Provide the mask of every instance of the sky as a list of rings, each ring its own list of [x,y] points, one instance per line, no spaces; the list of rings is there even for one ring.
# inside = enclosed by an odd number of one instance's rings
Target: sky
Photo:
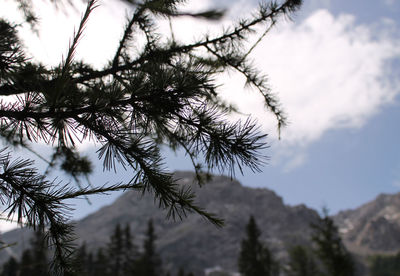
[[[279,140],[274,117],[263,108],[262,102],[256,92],[244,88],[244,80],[241,76],[233,74],[223,76],[219,79],[221,96],[233,102],[242,112],[257,119],[263,131],[269,134],[267,141],[270,147],[265,152],[269,157],[269,161],[260,174],[245,170],[244,175],[236,174],[236,178],[244,185],[252,187],[263,187],[274,190],[289,205],[304,204],[319,211],[325,206],[333,214],[346,209],[355,208],[373,199],[381,193],[396,193],[400,191],[400,130],[398,123],[400,110],[400,1],[392,0],[308,0],[292,20],[282,19],[263,40],[252,54],[254,62],[260,70],[268,76],[272,90],[278,97],[288,117],[289,124],[283,129]],[[79,13],[83,12],[84,5],[76,5],[76,11],[48,11],[48,2],[37,1],[42,15],[39,37],[34,35],[27,29],[21,31],[21,35],[28,43],[28,50],[35,58],[49,65],[56,65],[65,54],[75,26],[79,23]],[[83,58],[99,67],[111,56],[121,34],[126,12],[124,5],[113,5],[108,1],[100,1],[101,6],[93,13],[77,52],[77,58]],[[172,23],[177,39],[189,41],[205,32],[217,32],[237,18],[242,18],[251,13],[257,5],[257,1],[206,1],[189,1],[186,9],[199,10],[217,6],[229,8],[227,17],[221,22],[215,23],[200,22],[185,18]],[[91,206],[85,201],[74,202],[76,210],[71,217],[78,219],[106,204],[111,204],[118,194],[107,196],[96,196],[91,199]],[[167,167],[173,170],[191,170],[190,165],[182,154],[165,149]],[[91,181],[112,181],[117,178],[124,179],[124,174],[103,176],[101,167],[97,169]],[[11,0],[3,0],[10,7],[0,12],[0,16],[18,18]],[[169,32],[168,26],[160,26],[163,32]]]

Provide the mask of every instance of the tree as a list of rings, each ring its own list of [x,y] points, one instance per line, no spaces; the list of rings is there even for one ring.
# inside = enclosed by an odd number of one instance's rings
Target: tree
[[[44,233],[40,230],[34,232],[34,236],[31,240],[31,247],[33,266],[33,275],[42,275],[44,276],[49,274],[49,268],[50,268],[48,256],[48,245],[47,245]]]
[[[104,253],[102,248],[99,248],[97,251],[96,257],[94,263],[94,271],[93,275],[100,276],[108,276],[113,274],[109,274],[109,270],[108,259]]]
[[[153,221],[150,219],[148,222],[148,227],[146,233],[146,237],[144,241],[143,247],[143,251],[137,262],[135,266],[135,275],[142,276],[155,276],[162,275],[161,259],[156,250],[155,244],[156,236],[154,232]]]
[[[185,276],[185,273],[183,268],[181,266],[178,271],[178,272],[177,276]]]
[[[34,275],[41,275],[45,276],[49,274],[50,265],[48,257],[48,248],[45,237],[43,232],[39,230],[40,231],[35,231],[33,236],[30,241],[30,248],[26,249],[22,254],[21,260],[19,264],[12,261],[13,265],[17,264],[17,275],[23,276]]]
[[[347,250],[344,245],[338,232],[338,230],[333,221],[328,215],[325,209],[323,216],[319,218],[318,222],[311,225],[314,230],[312,237],[312,240],[316,246],[315,252],[324,266],[326,276],[351,276],[355,275],[355,267],[353,259],[351,255]]]
[[[133,273],[134,267],[135,262],[138,257],[138,253],[136,247],[133,243],[133,239],[131,233],[128,223],[123,230],[120,225],[121,224],[117,224],[111,237],[107,249],[109,267],[113,274],[114,275],[128,275]]]
[[[126,225],[123,231],[123,267],[122,267],[124,275],[128,275],[133,273],[134,268],[134,264],[138,257],[138,253],[136,245],[133,242],[133,236],[132,236],[129,224],[126,224]]]
[[[269,89],[265,78],[252,67],[249,54],[258,42],[253,45],[246,44],[250,36],[255,34],[258,27],[265,28],[264,36],[281,16],[289,16],[301,6],[301,0],[285,0],[278,4],[274,2],[260,5],[259,12],[252,17],[241,21],[214,37],[207,35],[202,39],[186,44],[177,41],[173,35],[165,37],[157,33],[157,19],[162,18],[173,19],[185,16],[213,20],[220,18],[224,13],[215,10],[193,13],[180,11],[181,0],[158,0],[124,1],[130,4],[131,12],[113,59],[102,70],[95,69],[84,61],[75,61],[74,56],[88,19],[99,3],[95,0],[90,0],[70,43],[68,52],[58,66],[52,67],[36,62],[27,55],[18,34],[19,25],[0,19],[0,96],[13,96],[14,101],[0,101],[0,136],[8,147],[0,151],[0,168],[1,200],[8,203],[9,219],[15,216],[20,224],[24,223],[29,227],[46,229],[49,243],[54,246],[54,255],[59,273],[71,266],[73,231],[68,219],[68,209],[64,201],[74,198],[112,191],[130,189],[152,193],[162,209],[167,207],[172,218],[181,218],[188,212],[196,212],[217,225],[223,224],[219,218],[194,204],[194,195],[190,188],[178,186],[172,174],[164,168],[160,147],[165,144],[175,150],[183,149],[192,161],[199,184],[208,170],[228,171],[232,174],[246,166],[256,172],[265,161],[265,134],[259,132],[256,123],[251,120],[232,122],[227,120],[228,113],[235,111],[218,97],[218,86],[214,80],[224,71],[232,69],[244,75],[248,84],[262,94],[266,106],[277,119],[278,128],[285,124],[285,117],[278,102]],[[91,160],[77,151],[77,144],[93,142],[106,170],[116,170],[123,166],[131,176],[130,182],[99,186],[90,186],[86,180],[92,171]],[[72,176],[77,185],[64,184],[46,177],[46,172],[41,172],[36,169],[33,161],[22,157],[15,157],[12,147],[24,148],[33,152],[48,163],[48,170],[60,169]],[[36,17],[30,1],[14,0],[19,3],[27,22],[35,29]],[[37,153],[34,146],[38,141],[52,146],[52,154],[46,157]],[[136,35],[142,35],[146,38],[143,44],[137,45]],[[135,51],[131,46],[136,43]]]
[[[270,276],[279,275],[279,265],[274,259],[269,249],[259,240],[261,233],[257,225],[253,216],[251,216],[248,223],[246,227],[246,238],[242,240],[240,253],[238,261],[239,272],[244,276]]]
[[[33,272],[33,262],[31,254],[31,252],[28,248],[28,250],[24,250],[24,251],[22,254],[20,265],[20,276],[27,276],[34,275]]]
[[[92,275],[92,265],[93,267],[92,260],[93,262],[91,253],[88,254],[85,243],[83,243],[74,253],[74,259],[75,275]]]
[[[3,265],[2,273],[0,275],[3,276],[16,276],[18,275],[19,265],[17,261],[14,257],[10,257],[8,261]]]
[[[395,276],[400,275],[400,252],[395,255],[391,255],[387,256],[381,255],[373,256],[370,261],[371,262],[370,267],[370,275],[373,276]]]
[[[115,228],[114,232],[110,239],[110,241],[108,245],[108,260],[110,270],[112,271],[114,275],[119,276],[123,274],[123,270],[122,265],[124,254],[123,245],[124,247],[124,242],[122,232],[120,225],[121,224],[117,224]]]
[[[289,249],[289,260],[287,272],[287,276],[314,276],[321,275],[318,268],[317,264],[312,253],[303,246],[298,245]]]

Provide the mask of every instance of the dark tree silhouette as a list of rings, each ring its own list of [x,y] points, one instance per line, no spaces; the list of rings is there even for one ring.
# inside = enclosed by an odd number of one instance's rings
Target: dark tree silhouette
[[[269,249],[259,240],[261,233],[257,225],[253,216],[251,216],[248,223],[246,227],[246,237],[242,240],[240,253],[238,261],[239,272],[244,276],[272,276],[279,275],[279,265],[274,259]]]
[[[370,275],[373,276],[393,276],[400,275],[400,252],[395,255],[382,255],[372,256],[370,260]]]
[[[289,249],[288,254],[289,252],[289,259],[287,271],[287,276],[317,276],[321,274],[318,268],[316,261],[312,252],[303,246],[298,245]]]
[[[135,263],[138,258],[138,252],[136,247],[133,242],[133,237],[132,237],[129,225],[127,224],[123,230],[120,225],[121,224],[117,224],[114,230],[114,232],[111,236],[107,248],[108,261],[109,269],[113,275],[129,275],[134,273],[134,267]]]
[[[19,275],[19,264],[15,258],[14,257],[10,257],[8,261],[3,265],[3,267],[2,271],[0,275],[3,276],[15,276]]]
[[[338,230],[333,221],[328,215],[326,210],[324,208],[324,213],[322,217],[319,218],[318,222],[311,225],[314,228],[314,232],[312,236],[312,240],[316,246],[315,252],[321,261],[324,267],[324,274],[328,276],[355,276],[355,266],[354,261],[351,255],[347,250],[344,245],[339,234]]]
[[[22,276],[27,276],[34,275],[33,272],[33,264],[32,255],[30,250],[25,250],[22,254],[20,265],[20,271],[19,275]]]
[[[135,268],[135,275],[142,276],[155,276],[162,275],[162,266],[161,259],[156,250],[155,242],[156,240],[156,234],[155,236],[152,220],[150,219],[148,223],[148,227],[146,233],[146,237],[144,241],[143,247],[143,251],[141,255],[136,263]]]
[[[109,268],[112,273],[117,276],[123,275],[123,270],[122,266],[124,255],[124,249],[123,251],[124,241],[122,231],[120,225],[121,224],[117,224],[114,231],[113,235],[110,237],[110,241],[107,248],[108,257]]]
[[[76,276],[85,275],[89,276],[92,275],[93,271],[93,265],[92,254],[87,252],[86,244],[84,242],[74,253],[74,260],[75,274]]]
[[[137,248],[133,241],[134,237],[132,235],[129,224],[126,224],[126,225],[123,231],[123,244],[122,248],[123,252],[122,261],[122,267],[123,275],[129,275],[133,273],[134,269],[134,265],[139,256]]]
[[[94,263],[94,271],[93,275],[100,276],[108,276],[113,274],[109,274],[109,270],[108,269],[109,265],[108,264],[109,260],[105,254],[104,255],[104,250],[101,248],[100,247],[97,251],[97,252]]]
[[[190,188],[178,186],[171,173],[164,168],[160,147],[165,144],[175,150],[183,149],[192,161],[199,183],[209,169],[233,172],[247,167],[257,172],[264,162],[265,134],[259,132],[253,120],[231,122],[226,119],[232,108],[218,98],[218,89],[215,79],[223,72],[229,69],[236,70],[245,76],[248,85],[254,87],[263,97],[266,107],[276,116],[278,128],[285,124],[285,118],[264,77],[252,65],[248,55],[254,47],[245,43],[261,26],[265,29],[262,38],[281,16],[290,16],[301,4],[301,0],[290,0],[261,4],[258,12],[252,18],[244,19],[221,32],[219,36],[206,35],[201,39],[184,45],[172,36],[166,38],[157,32],[157,20],[161,17],[171,19],[186,16],[211,20],[219,19],[224,13],[214,10],[197,13],[181,12],[179,8],[183,1],[177,0],[127,0],[131,13],[114,56],[103,69],[95,69],[84,61],[76,61],[74,57],[89,17],[99,3],[95,0],[90,0],[70,43],[68,52],[58,66],[52,67],[36,62],[27,55],[18,34],[19,25],[0,19],[0,96],[12,96],[0,102],[0,136],[7,147],[0,151],[0,200],[7,205],[10,219],[16,217],[17,221],[30,227],[46,229],[49,242],[54,248],[57,271],[61,273],[71,265],[73,231],[68,219],[68,207],[64,202],[69,199],[112,191],[130,189],[152,193],[161,208],[168,208],[171,218],[180,218],[188,212],[196,212],[219,226],[223,221],[194,204],[194,196]],[[118,165],[127,170],[132,179],[126,183],[90,186],[86,179],[92,171],[92,165],[89,159],[78,152],[76,144],[93,142],[97,147],[98,158],[102,160],[105,170],[116,170]],[[60,169],[72,176],[78,186],[49,179],[35,168],[34,162],[22,157],[15,157],[12,148],[21,147],[35,152],[34,145],[40,142],[52,146],[52,155],[47,157],[35,153],[48,163],[48,169]],[[37,27],[35,14],[31,5],[36,1],[14,0],[19,3],[22,12],[33,30]],[[143,35],[146,41],[141,45],[137,45],[136,35]]]

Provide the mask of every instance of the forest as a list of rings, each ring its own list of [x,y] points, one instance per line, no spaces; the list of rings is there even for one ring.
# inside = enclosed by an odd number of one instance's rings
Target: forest
[[[283,263],[278,260],[265,242],[260,239],[261,233],[253,216],[250,217],[245,230],[246,236],[241,242],[240,251],[237,261],[237,267],[241,276],[277,276],[281,275],[292,276],[353,276],[362,275],[357,269],[356,259],[348,252],[341,239],[337,229],[330,217],[326,213],[318,222],[311,225],[314,230],[311,239],[311,245],[293,245],[288,248],[288,260]],[[177,267],[173,272],[164,270],[162,260],[157,251],[157,237],[152,220],[149,220],[143,243],[141,249],[135,242],[132,232],[128,224],[124,226],[117,224],[110,236],[106,247],[99,247],[95,250],[89,250],[84,242],[73,254],[73,268],[71,275],[86,276],[135,276],[196,276],[191,271],[185,271],[185,267]],[[12,257],[1,267],[1,276],[13,276],[52,275],[52,262],[43,232],[36,231],[30,242],[31,247],[23,252],[20,260]],[[370,256],[368,263],[370,276],[395,276],[400,274],[400,253],[394,256],[384,256],[380,255]],[[222,270],[208,272],[205,276],[227,276],[232,275]]]

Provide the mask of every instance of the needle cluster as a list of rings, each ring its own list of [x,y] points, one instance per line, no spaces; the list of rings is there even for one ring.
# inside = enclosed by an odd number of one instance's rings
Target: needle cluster
[[[14,100],[0,100],[0,135],[8,146],[21,146],[31,150],[35,143],[43,142],[52,146],[54,152],[48,161],[49,169],[61,169],[73,176],[78,185],[65,184],[51,181],[35,169],[32,161],[12,156],[9,150],[0,151],[0,198],[7,209],[9,218],[17,217],[17,221],[26,225],[46,229],[49,244],[54,245],[55,259],[60,273],[68,273],[72,229],[68,222],[68,209],[64,202],[68,199],[119,190],[131,189],[152,193],[160,208],[167,209],[168,215],[174,218],[181,218],[189,212],[198,213],[216,225],[223,225],[217,216],[195,205],[195,196],[190,187],[178,185],[170,172],[165,169],[160,147],[166,145],[176,150],[183,149],[192,161],[199,184],[209,170],[227,171],[231,174],[246,167],[258,172],[266,159],[263,151],[266,147],[265,134],[260,133],[255,122],[251,120],[233,122],[226,119],[233,110],[218,97],[218,88],[215,80],[221,72],[232,69],[244,75],[249,85],[255,88],[263,97],[266,108],[277,118],[278,129],[285,124],[285,117],[277,100],[270,91],[266,79],[251,65],[249,54],[256,45],[246,48],[248,37],[257,34],[256,29],[262,25],[266,34],[281,16],[288,16],[300,7],[301,1],[288,0],[260,5],[258,13],[251,18],[242,20],[216,37],[205,35],[202,39],[187,44],[181,43],[172,36],[167,39],[157,32],[157,22],[161,18],[172,20],[177,17],[187,16],[211,20],[218,20],[224,12],[214,10],[197,13],[181,12],[179,8],[186,0],[156,0],[128,1],[132,12],[126,23],[122,38],[116,48],[114,56],[101,71],[82,61],[75,61],[74,56],[88,20],[99,3],[95,0],[90,0],[70,43],[68,52],[58,66],[50,68],[27,58],[17,32],[19,27],[0,18],[0,97],[11,96]],[[91,186],[83,183],[80,177],[89,175],[92,171],[91,161],[77,150],[77,144],[89,142],[97,146],[98,158],[103,161],[104,170],[114,170],[121,165],[132,177],[128,183]],[[28,22],[35,26],[35,17],[30,8],[30,2],[17,0]],[[136,45],[139,35],[145,38],[143,45]]]

